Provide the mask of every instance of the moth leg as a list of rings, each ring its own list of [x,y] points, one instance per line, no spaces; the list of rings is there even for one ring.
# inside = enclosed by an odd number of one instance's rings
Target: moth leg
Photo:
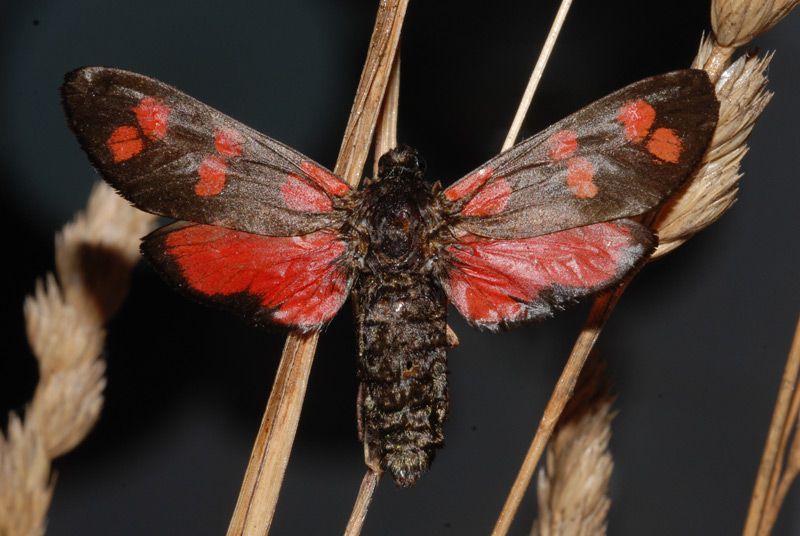
[[[365,394],[364,384],[360,382],[357,397],[357,428],[359,441],[363,444],[365,464],[376,474],[381,474],[383,471],[380,462],[380,455],[370,448],[369,443],[366,437],[366,431],[363,420],[363,401]]]
[[[357,431],[358,435],[358,440],[365,443],[365,432],[363,424],[363,417],[362,410],[364,391],[363,387],[363,383],[359,383],[356,402]]]
[[[456,334],[452,328],[448,324],[446,327],[447,348],[453,348],[457,347],[460,343],[458,338]]]

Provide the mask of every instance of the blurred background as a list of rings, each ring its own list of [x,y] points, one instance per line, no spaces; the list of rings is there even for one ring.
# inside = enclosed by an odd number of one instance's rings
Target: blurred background
[[[615,461],[609,529],[611,535],[735,534],[741,530],[800,302],[798,230],[798,122],[800,118],[800,21],[795,13],[756,43],[762,52],[777,50],[769,75],[775,97],[755,129],[738,203],[721,221],[665,259],[645,269],[627,292],[598,344],[619,394],[611,446]],[[4,230],[2,296],[4,354],[0,364],[0,414],[24,409],[38,376],[24,334],[22,299],[53,265],[53,234],[83,206],[96,176],[65,123],[58,91],[64,72],[91,63],[121,67],[159,78],[333,168],[374,20],[375,0],[194,1],[5,0],[0,25],[0,216]],[[130,296],[109,328],[107,401],[100,422],[84,443],[56,463],[58,479],[49,519],[49,535],[224,534],[284,342],[283,334],[253,330],[234,318],[182,299],[142,264],[134,272]],[[381,483],[367,519],[365,535],[487,534],[492,527],[554,383],[588,310],[584,303],[544,323],[497,335],[475,331],[451,313],[462,346],[450,352],[452,413],[446,427],[447,444],[417,487],[399,491],[388,479]],[[497,153],[558,2],[436,0],[411,2],[404,32],[399,138],[425,155],[430,177],[448,184]],[[709,20],[707,2],[610,0],[603,2],[575,2],[522,133],[527,136],[609,92],[646,76],[688,66]],[[348,305],[322,336],[272,534],[337,534],[344,529],[363,471],[362,451],[355,434],[355,339]],[[793,490],[774,534],[800,534],[800,495]],[[528,493],[512,534],[527,534],[535,515],[535,493]]]

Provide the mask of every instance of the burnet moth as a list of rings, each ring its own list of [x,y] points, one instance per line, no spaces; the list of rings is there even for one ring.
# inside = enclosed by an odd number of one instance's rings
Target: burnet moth
[[[443,443],[443,425],[448,413],[446,312],[448,300],[474,326],[492,331],[547,317],[570,302],[614,286],[648,257],[657,241],[648,228],[627,218],[652,210],[685,181],[705,152],[718,119],[718,103],[709,77],[701,70],[682,70],[639,81],[597,101],[480,166],[446,189],[424,181],[424,165],[416,150],[403,145],[380,157],[378,175],[355,190],[316,162],[159,81],[119,69],[88,67],[69,73],[61,90],[69,123],[95,167],[110,184],[139,209],[180,220],[143,237],[142,253],[172,286],[203,302],[228,308],[257,324],[270,324],[303,331],[318,330],[331,320],[351,293],[357,322],[359,393],[358,429],[369,459],[378,461],[400,486],[414,485]]]

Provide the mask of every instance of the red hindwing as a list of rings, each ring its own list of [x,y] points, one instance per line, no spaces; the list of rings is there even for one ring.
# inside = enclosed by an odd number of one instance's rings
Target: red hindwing
[[[655,239],[646,228],[628,219],[589,225],[530,238],[514,239],[490,239],[469,235],[447,248],[449,272],[441,281],[449,299],[467,320],[480,327],[495,329],[516,323],[547,317],[566,303],[616,284],[628,272],[639,264],[653,250]]]
[[[241,313],[257,323],[272,323],[305,330],[317,329],[333,317],[347,298],[353,276],[345,262],[347,246],[334,232],[320,231],[295,237],[269,237],[207,225],[179,223],[161,228],[145,238],[142,245],[143,253],[166,278],[178,288],[195,297]]]

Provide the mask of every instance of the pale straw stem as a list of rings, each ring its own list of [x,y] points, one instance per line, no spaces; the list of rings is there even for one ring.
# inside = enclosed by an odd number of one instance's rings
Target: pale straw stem
[[[503,536],[507,534],[539,461],[565,406],[571,397],[583,366],[603,327],[625,289],[625,283],[616,290],[603,293],[596,298],[586,322],[575,344],[545,409],[534,437],[492,532],[492,536]]]
[[[398,51],[393,64],[389,84],[387,88],[375,136],[374,167],[374,173],[377,177],[379,157],[397,145],[397,130],[400,82],[400,56]],[[365,460],[368,466],[364,476],[345,531],[345,536],[356,536],[360,534],[375,490],[379,482],[381,474],[377,464],[373,464],[371,460]]]
[[[572,0],[562,0],[559,8],[539,56],[533,70],[511,126],[503,144],[501,152],[508,150],[515,144],[523,122],[532,102],[535,93],[569,10],[571,6]]]
[[[228,536],[261,536],[269,532],[295,434],[318,338],[318,333],[309,334],[291,333],[287,338],[278,371],[245,475],[239,497],[227,532]],[[409,0],[381,0],[367,55],[335,168],[334,173],[352,186],[356,186],[360,180],[387,85]]]
[[[790,351],[786,364],[765,445],[751,498],[748,514],[742,536],[755,536],[760,533],[759,528],[763,522],[764,513],[767,507],[770,496],[770,489],[778,479],[781,469],[783,457],[781,453],[788,439],[788,433],[797,418],[791,420],[790,415],[793,406],[792,401],[797,391],[797,382],[800,371],[800,321],[799,319]]]
[[[380,480],[381,474],[374,471],[368,468],[365,473],[360,486],[357,498],[345,531],[343,536],[356,536],[360,535],[367,513],[368,508],[372,499],[374,493]]]

